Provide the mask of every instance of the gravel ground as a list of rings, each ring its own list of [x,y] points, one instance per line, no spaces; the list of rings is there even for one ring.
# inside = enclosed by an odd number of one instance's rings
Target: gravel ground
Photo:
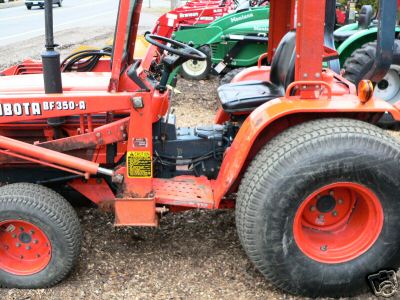
[[[305,299],[288,295],[276,289],[257,272],[246,257],[236,237],[234,211],[193,211],[177,214],[170,214],[161,219],[161,227],[156,229],[130,228],[113,228],[113,216],[88,207],[77,207],[84,234],[82,253],[77,266],[66,280],[55,287],[43,290],[28,290],[0,289],[0,299],[26,300],[47,299]],[[178,118],[179,126],[211,123],[216,109],[216,88],[219,81],[214,78],[208,81],[191,82],[181,79],[177,87],[181,94],[176,95],[173,101],[173,107]],[[64,55],[78,44],[85,43],[101,46],[110,35],[112,28],[89,28],[84,35],[80,30],[59,33],[57,41],[61,43]],[[0,69],[27,56],[38,57],[42,41],[32,40],[22,45],[15,45],[13,55],[8,56],[0,55]],[[354,299],[376,299],[368,294]],[[88,40],[89,32],[93,38]]]

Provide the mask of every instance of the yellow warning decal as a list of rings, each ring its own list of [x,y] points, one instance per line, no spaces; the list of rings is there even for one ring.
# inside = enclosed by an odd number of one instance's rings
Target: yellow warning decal
[[[129,151],[127,155],[127,161],[128,177],[131,178],[151,178],[152,176],[152,160],[151,153],[148,151]]]

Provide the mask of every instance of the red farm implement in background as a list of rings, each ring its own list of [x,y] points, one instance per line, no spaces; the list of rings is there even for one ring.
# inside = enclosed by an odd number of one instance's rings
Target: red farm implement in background
[[[241,81],[222,86],[218,90],[220,109],[215,123],[207,126],[177,127],[175,117],[171,112],[171,90],[167,85],[170,75],[187,60],[206,60],[205,54],[187,45],[159,35],[147,34],[146,39],[151,45],[143,59],[135,59],[135,44],[142,5],[142,0],[120,0],[110,72],[83,71],[98,63],[104,53],[91,54],[92,60],[82,61],[80,56],[62,64],[53,39],[52,1],[46,0],[46,50],[42,55],[43,73],[0,77],[0,183],[4,185],[0,189],[0,286],[14,288],[44,288],[57,284],[71,271],[78,258],[82,239],[79,218],[70,204],[57,192],[60,185],[70,187],[85,196],[101,209],[115,213],[115,226],[158,226],[162,214],[191,209],[213,210],[235,208],[238,236],[250,260],[267,279],[288,293],[312,297],[346,297],[368,291],[368,278],[383,280],[373,287],[378,295],[385,295],[397,285],[389,281],[388,269],[397,270],[400,265],[400,208],[398,204],[400,168],[400,143],[375,124],[386,112],[400,122],[400,103],[392,105],[373,96],[373,84],[364,79],[357,88],[332,68],[323,68],[324,62],[333,67],[338,53],[324,42],[335,23],[335,0],[270,0],[271,13],[268,57],[272,66],[252,69],[241,75]],[[397,0],[381,0],[376,62],[371,69],[374,79],[384,76],[392,62]]]

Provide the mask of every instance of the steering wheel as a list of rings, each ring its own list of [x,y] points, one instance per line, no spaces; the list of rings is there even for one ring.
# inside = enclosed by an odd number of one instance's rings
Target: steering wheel
[[[190,46],[172,39],[157,35],[151,34],[146,34],[145,37],[146,41],[171,54],[173,54],[176,56],[166,55],[164,56],[161,62],[163,66],[163,70],[161,79],[156,89],[162,92],[166,92],[169,78],[174,69],[186,62],[186,61],[191,60],[203,61],[207,59],[206,54]]]
[[[188,45],[172,39],[157,35],[153,34],[146,34],[145,37],[146,41],[153,45],[157,46],[157,47],[170,53],[176,55],[185,60],[192,60],[203,61],[207,59],[207,56],[202,52]],[[172,45],[170,46],[166,44]]]

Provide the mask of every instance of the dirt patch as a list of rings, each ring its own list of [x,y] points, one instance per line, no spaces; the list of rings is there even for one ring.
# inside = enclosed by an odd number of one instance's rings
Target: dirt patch
[[[194,126],[202,124],[212,124],[218,105],[217,98],[218,100],[217,89],[219,82],[218,78],[213,77],[209,80],[193,81],[189,81],[179,77],[177,88],[180,92],[179,94],[175,94],[172,101],[172,108],[177,118],[177,122],[178,126]]]

